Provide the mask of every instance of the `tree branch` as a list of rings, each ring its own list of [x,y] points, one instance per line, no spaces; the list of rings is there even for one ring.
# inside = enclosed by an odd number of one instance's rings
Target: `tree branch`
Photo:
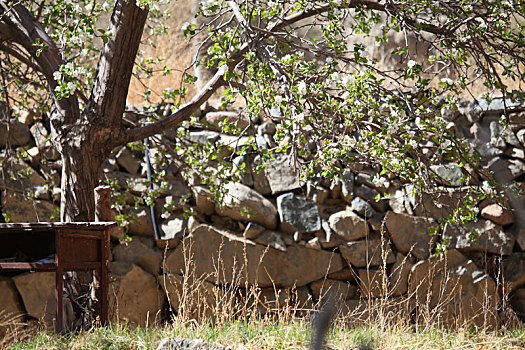
[[[59,100],[55,97],[54,89],[58,85],[53,76],[54,72],[59,70],[60,65],[63,63],[58,47],[41,26],[26,8],[19,3],[9,8],[5,1],[0,1],[0,8],[4,10],[5,14],[0,22],[0,38],[20,44],[33,58],[38,66],[41,73],[45,76],[58,113],[61,117],[60,124],[64,125],[72,123],[79,118],[80,114],[78,100],[74,94],[67,98],[63,98]]]
[[[108,30],[112,35],[111,39],[104,45],[100,60],[97,69],[89,102],[87,108],[93,112],[88,118],[98,118],[101,126],[114,129],[116,131],[120,129],[122,124],[121,119],[124,112],[131,77],[136,56],[148,14],[147,10],[139,8],[136,4],[136,0],[118,0],[115,5]]]

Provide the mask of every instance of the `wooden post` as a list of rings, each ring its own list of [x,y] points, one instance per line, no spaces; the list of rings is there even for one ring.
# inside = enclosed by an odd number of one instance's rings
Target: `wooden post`
[[[112,221],[111,212],[111,203],[110,198],[111,190],[109,186],[99,186],[94,189],[95,201],[95,221]]]
[[[99,271],[100,285],[100,291],[99,289],[101,306],[101,320],[102,325],[106,325],[108,320],[108,281],[107,277],[109,249],[109,231],[106,227],[102,234],[101,241],[101,259],[102,257],[101,266]],[[111,199],[110,201],[111,190],[109,186],[99,186],[94,189],[95,201],[95,221],[112,221],[113,219],[111,211]]]

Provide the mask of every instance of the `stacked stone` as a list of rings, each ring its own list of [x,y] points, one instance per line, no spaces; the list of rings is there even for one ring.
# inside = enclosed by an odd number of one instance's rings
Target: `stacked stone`
[[[525,314],[525,227],[519,219],[525,209],[523,196],[508,198],[505,204],[488,201],[477,203],[479,214],[476,222],[465,226],[447,226],[441,231],[437,224],[462,202],[467,187],[480,185],[483,179],[472,177],[471,183],[463,183],[465,169],[452,162],[433,166],[432,170],[441,177],[441,206],[430,195],[414,196],[412,186],[392,177],[379,183],[377,170],[355,166],[346,170],[341,177],[332,181],[302,181],[291,158],[281,153],[264,169],[257,171],[260,159],[248,155],[235,158],[233,162],[248,169],[239,182],[227,184],[225,197],[217,204],[211,191],[197,179],[186,182],[180,174],[180,168],[175,162],[164,167],[167,184],[156,203],[162,237],[155,241],[148,207],[132,209],[134,218],[126,232],[134,239],[128,244],[121,242],[118,234],[114,234],[111,266],[111,302],[115,315],[136,324],[162,320],[184,303],[184,312],[194,315],[211,315],[217,301],[217,294],[233,287],[246,297],[252,287],[260,288],[261,313],[293,302],[300,309],[309,310],[331,290],[339,295],[342,312],[365,311],[367,300],[380,298],[391,300],[399,311],[419,318],[421,309],[432,310],[442,324],[466,321],[479,325],[497,323],[502,317],[502,297],[508,297],[515,312],[522,318]],[[498,123],[504,104],[501,98],[489,102],[483,100],[468,102],[458,111],[441,111],[457,136],[467,138],[484,159],[483,165],[487,171],[502,172],[519,186],[525,186],[525,114],[509,100],[506,107],[519,111],[508,114],[508,125],[504,128]],[[59,175],[56,171],[60,162],[44,139],[37,142],[37,133],[46,134],[44,125],[34,120],[20,127],[27,139],[10,140],[10,145],[31,155],[27,161],[4,162],[5,169],[12,172],[27,168],[29,177],[21,181],[2,180],[5,201],[4,212],[16,213],[12,221],[36,221],[29,210],[9,196],[20,196],[20,189],[35,189],[38,208],[53,208]],[[190,130],[188,138],[190,142],[230,145],[233,150],[246,144],[249,136],[238,137],[221,133],[223,123],[232,123],[256,140],[259,149],[274,148],[275,124],[269,120],[249,120],[243,113],[214,111],[208,108],[202,111],[201,119],[207,128]],[[147,187],[142,153],[122,146],[104,165],[104,174],[129,191],[123,193],[124,200],[132,205],[132,194],[140,195]],[[24,293],[14,277],[1,282],[9,288],[0,288],[0,293],[20,294],[24,305],[16,306],[35,317],[42,313],[30,314]],[[181,290],[193,284],[200,286],[191,291],[206,301],[201,304],[188,302]],[[184,217],[180,201],[188,197],[196,215]],[[448,244],[448,254],[436,258],[436,247]],[[52,180],[51,185],[45,192],[36,190]],[[41,213],[40,220],[47,220],[50,213]],[[471,239],[471,232],[476,232],[477,239]],[[161,214],[163,206],[170,209]]]

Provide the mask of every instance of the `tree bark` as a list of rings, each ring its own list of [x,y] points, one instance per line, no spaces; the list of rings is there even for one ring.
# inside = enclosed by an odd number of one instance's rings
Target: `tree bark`
[[[63,63],[61,55],[56,45],[29,11],[19,3],[13,6],[0,0],[0,8],[4,9],[4,14],[0,19],[0,40],[15,42],[23,47],[36,63],[38,69],[46,79],[57,110],[50,118],[56,146],[61,154],[63,164],[61,183],[61,221],[95,221],[94,187],[98,184],[102,164],[113,148],[124,143],[127,138],[122,120],[135,58],[149,11],[136,6],[136,0],[117,0],[110,21],[108,32],[112,34],[111,38],[103,47],[90,97],[83,112],[80,112],[77,95],[73,94],[69,98],[56,99],[53,89],[58,85],[53,76]],[[44,44],[46,48],[37,54],[39,47],[34,45],[37,41]]]
[[[140,41],[149,11],[136,7],[136,0],[118,0],[115,5],[108,30],[113,36],[104,46],[98,66],[91,95],[85,109],[76,125],[67,131],[66,136],[62,141],[62,157],[63,165],[61,190],[62,194],[61,207],[61,221],[95,221],[95,213],[94,189],[98,184],[102,163],[116,146],[124,144],[126,140],[126,134],[122,121],[128,91],[136,54],[140,45]]]

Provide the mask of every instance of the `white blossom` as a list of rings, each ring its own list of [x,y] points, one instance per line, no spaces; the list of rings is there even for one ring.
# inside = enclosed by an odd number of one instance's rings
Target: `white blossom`
[[[103,2],[101,7],[102,11],[106,12],[110,10],[111,6],[108,1],[105,1]]]
[[[274,97],[274,100],[277,105],[281,105],[282,101],[283,101],[283,97],[279,95],[278,95]]]
[[[342,78],[341,82],[344,86],[353,85],[355,82],[355,76],[352,74],[345,74]]]
[[[218,69],[218,73],[221,75],[224,75],[227,71],[228,73],[228,66],[225,64],[221,65]]]
[[[298,91],[299,94],[304,95],[307,93],[307,86],[305,82],[303,81],[301,81],[298,85],[297,87]]]
[[[273,106],[270,110],[269,112],[271,117],[281,117],[282,115],[281,110],[279,106]]]
[[[55,71],[53,74],[53,76],[54,80],[58,82],[59,81],[60,81],[62,77],[62,73],[58,71]]]
[[[74,94],[76,90],[76,84],[73,82],[68,82],[66,86],[68,90],[69,90],[71,94]]]
[[[454,83],[454,81],[452,79],[448,78],[441,78],[441,82],[446,84],[449,85],[453,85]]]
[[[296,120],[300,122],[304,121],[305,116],[304,113],[299,113],[301,114],[298,114],[295,116]]]
[[[417,62],[414,60],[409,60],[407,64],[408,69],[409,68],[412,68],[416,66]]]
[[[188,22],[184,22],[181,26],[181,31],[186,31],[190,25],[190,23]]]

